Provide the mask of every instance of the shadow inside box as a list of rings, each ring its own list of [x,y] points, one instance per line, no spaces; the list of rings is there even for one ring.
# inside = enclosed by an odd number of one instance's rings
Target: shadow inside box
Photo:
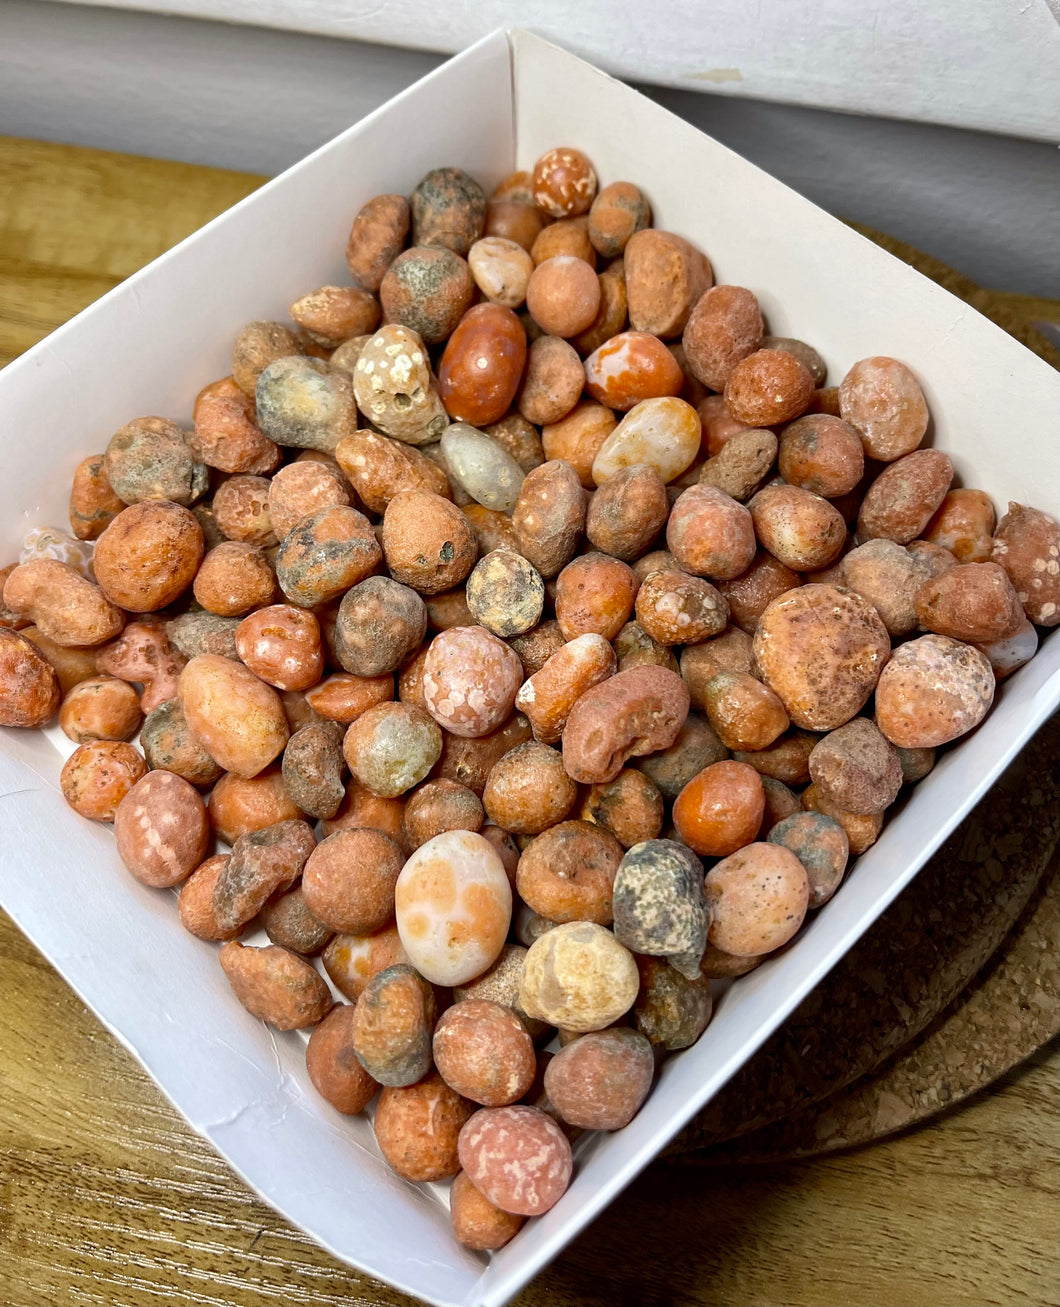
[[[734,1076],[665,1151],[669,1159],[741,1136],[820,1102],[870,1072],[919,1034],[963,989],[995,951],[1031,900],[1060,838],[1060,712],[1046,722],[983,799],[926,864],[919,875],[778,1030]]]

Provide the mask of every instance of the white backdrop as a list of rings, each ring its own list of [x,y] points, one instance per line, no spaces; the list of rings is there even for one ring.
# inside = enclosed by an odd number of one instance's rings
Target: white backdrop
[[[275,30],[42,0],[0,0],[0,132],[268,173],[278,172],[437,65],[443,55]],[[864,117],[755,100],[729,93],[749,83],[713,85],[710,93],[648,88],[663,103],[833,212],[871,224],[930,252],[986,285],[1039,294],[1060,295],[1056,216],[1060,208],[1060,168],[1055,149],[1047,143],[881,117]],[[892,114],[905,105],[896,99],[888,108]],[[1004,7],[975,0],[980,9]],[[925,9],[952,7],[934,0]],[[1028,100],[1042,90],[1028,84]],[[171,8],[188,0],[166,0]]]
[[[623,79],[1050,139],[1060,136],[1060,27],[1046,0],[755,0],[536,0],[108,0],[115,7],[219,19],[431,51],[457,52],[498,26],[517,24],[540,32]]]

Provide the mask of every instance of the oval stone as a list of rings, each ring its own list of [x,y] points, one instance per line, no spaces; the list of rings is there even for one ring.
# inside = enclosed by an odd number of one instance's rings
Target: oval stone
[[[603,443],[592,464],[592,477],[597,486],[602,485],[625,468],[638,464],[646,464],[654,468],[666,483],[675,479],[691,465],[700,449],[702,428],[698,414],[691,405],[676,397],[657,397],[643,400],[630,409]]]
[[[515,506],[525,475],[514,459],[497,443],[465,423],[459,422],[448,426],[441,439],[441,450],[450,474],[471,497],[484,507],[505,513],[511,513]]]

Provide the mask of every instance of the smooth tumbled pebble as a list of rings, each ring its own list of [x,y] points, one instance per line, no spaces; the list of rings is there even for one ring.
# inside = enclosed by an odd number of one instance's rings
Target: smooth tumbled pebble
[[[441,449],[451,475],[473,499],[485,507],[507,513],[514,509],[525,475],[514,459],[497,443],[467,424],[457,422],[447,427],[441,439]]]
[[[410,962],[432,983],[448,986],[463,985],[485,972],[499,956],[507,935],[512,913],[511,887],[501,859],[490,842],[475,832],[454,829],[433,837],[413,853],[401,871],[395,889],[397,928]]]

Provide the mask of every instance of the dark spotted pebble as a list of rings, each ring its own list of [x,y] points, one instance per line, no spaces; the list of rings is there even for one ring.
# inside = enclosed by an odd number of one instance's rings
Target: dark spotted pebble
[[[130,505],[152,499],[166,500],[188,507],[205,492],[208,484],[208,471],[204,463],[197,459],[182,430],[176,423],[156,417],[134,419],[120,429],[110,440],[104,458],[105,475],[113,490],[124,503]]]
[[[188,659],[204,654],[212,654],[238,661],[235,633],[242,619],[236,617],[226,617],[202,611],[185,613],[166,623],[166,636],[177,651]]]
[[[343,596],[336,621],[334,639],[336,657],[344,669],[358,676],[373,677],[393,672],[418,650],[426,634],[427,610],[423,599],[416,591],[388,577],[371,576],[353,587]]]
[[[343,724],[335,722],[309,724],[291,735],[283,754],[282,771],[284,786],[290,798],[302,811],[315,818],[328,819],[335,815],[345,795],[345,765],[342,752]]]
[[[308,908],[300,884],[271,898],[261,910],[260,921],[271,942],[301,955],[312,955],[321,951],[335,933]]]
[[[703,867],[698,857],[684,845],[666,839],[652,839],[634,846],[624,854],[616,875],[613,890],[614,933],[617,939],[634,953],[665,957],[681,972],[692,978],[698,975],[700,958],[705,947],[709,917],[703,894]]]
[[[382,561],[382,550],[370,523],[362,513],[350,507],[333,505],[323,508],[300,519],[282,540],[275,562],[277,580],[286,597],[293,603],[302,607],[315,607],[337,598],[367,576]]]
[[[466,172],[456,167],[442,167],[429,171],[412,192],[409,202],[412,221],[412,242],[414,246],[442,246],[461,256],[466,256],[471,247],[484,233],[487,203],[483,188]]]
[[[356,1054],[365,1070],[382,1085],[396,1087],[412,1085],[424,1077],[432,1066],[432,1037],[437,1015],[436,1001],[431,985],[408,964],[398,964],[379,972],[369,980],[357,1002],[353,1031],[353,1043]]]
[[[476,621],[492,633],[502,638],[516,637],[532,629],[539,623],[544,606],[545,588],[540,573],[524,558],[510,549],[497,549],[489,553],[476,564],[467,581],[466,592],[468,606]]]
[[[190,730],[179,698],[173,698],[161,704],[148,713],[142,725],[139,742],[151,770],[164,770],[172,772],[196,786],[210,785],[221,777],[223,771]]]
[[[792,815],[777,823],[768,834],[767,842],[780,845],[793,852],[805,868],[809,882],[809,909],[819,908],[833,896],[842,881],[849,857],[849,842],[846,833],[836,820],[820,812],[800,812]]]
[[[214,915],[220,928],[226,932],[251,920],[277,891],[289,888],[298,877],[316,842],[312,829],[306,822],[294,818],[240,836],[234,844],[231,855],[216,883],[214,893]]]
[[[297,355],[278,359],[268,365],[258,377],[255,397],[258,424],[267,437],[279,445],[331,453],[342,438],[357,429],[357,414],[351,375],[318,359]]]
[[[397,323],[418,333],[427,344],[437,344],[449,336],[471,303],[475,286],[468,265],[459,255],[446,248],[417,246],[403,252],[391,264],[380,287],[380,296],[385,323]]]
[[[640,989],[632,1013],[635,1027],[656,1047],[670,1051],[686,1048],[694,1044],[708,1024],[712,1013],[712,1000],[709,981],[704,977],[690,979],[660,958],[645,956],[638,959]]]

